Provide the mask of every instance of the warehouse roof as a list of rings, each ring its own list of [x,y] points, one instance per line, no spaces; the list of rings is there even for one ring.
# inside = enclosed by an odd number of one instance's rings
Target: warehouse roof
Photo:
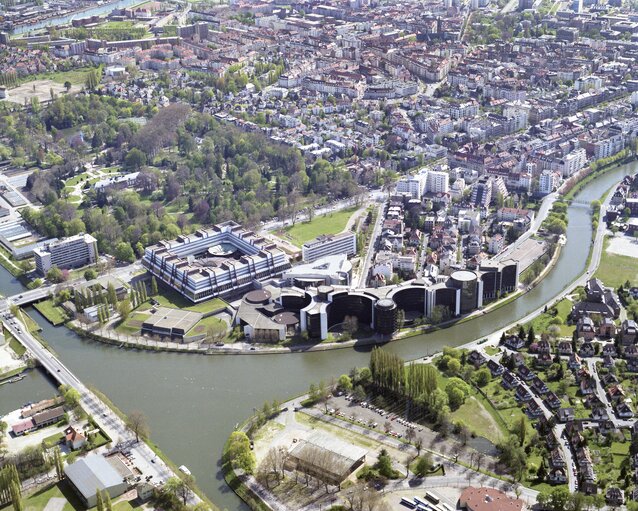
[[[120,484],[124,481],[122,477],[102,455],[92,454],[75,462],[65,467],[64,471],[66,475],[81,494],[87,499],[91,498],[96,493],[96,489],[103,490]]]

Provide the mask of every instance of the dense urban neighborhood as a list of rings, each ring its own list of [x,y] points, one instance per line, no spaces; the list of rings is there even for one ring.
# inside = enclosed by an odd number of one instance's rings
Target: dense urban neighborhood
[[[17,511],[256,510],[568,511],[638,509],[638,6],[635,0],[365,0],[335,1],[177,0],[0,0],[0,508]]]

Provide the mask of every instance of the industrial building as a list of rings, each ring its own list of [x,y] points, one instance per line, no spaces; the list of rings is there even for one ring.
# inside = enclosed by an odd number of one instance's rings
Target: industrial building
[[[288,256],[274,245],[251,231],[244,230],[239,224],[231,221],[216,225],[209,229],[201,229],[190,235],[182,235],[171,241],[162,241],[146,248],[142,263],[155,276],[170,287],[193,302],[201,302],[217,296],[227,296],[247,291],[258,281],[280,275],[291,267]]]
[[[324,257],[343,254],[347,256],[351,256],[355,255],[357,250],[356,243],[356,236],[354,232],[347,231],[342,233],[334,235],[323,235],[318,237],[311,241],[304,243],[302,247],[302,258],[304,262],[309,263],[315,262],[319,259]]]
[[[141,328],[142,334],[157,335],[164,338],[167,337],[173,340],[183,340],[184,336],[202,319],[202,314],[197,312],[163,307],[158,307],[150,310],[151,314],[143,321]]]
[[[346,479],[352,473],[365,462],[366,450],[335,438],[320,433],[316,433],[308,439],[297,442],[290,452],[286,463],[289,470],[298,470],[307,473],[320,480],[339,487]]]
[[[63,468],[67,481],[87,508],[91,508],[97,505],[97,491],[108,492],[109,496],[113,499],[123,494],[128,489],[128,484],[125,478],[104,456],[97,454],[91,454]]]
[[[79,234],[74,236],[60,240],[58,240],[37,248],[33,251],[35,259],[35,263],[36,269],[40,275],[45,276],[48,271],[54,266],[62,269],[75,268],[95,263],[98,257],[97,240],[92,236],[88,234]]]

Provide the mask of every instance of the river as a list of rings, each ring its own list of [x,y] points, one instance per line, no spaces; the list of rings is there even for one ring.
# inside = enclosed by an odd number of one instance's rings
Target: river
[[[51,26],[57,27],[63,25],[69,24],[72,20],[86,18],[97,15],[109,14],[113,9],[120,9],[143,3],[144,0],[119,0],[104,4],[60,16],[56,16],[34,23],[16,26],[10,33],[14,36],[19,35]]]
[[[34,310],[30,312],[43,329],[42,335],[69,368],[85,383],[93,385],[109,396],[116,405],[126,412],[136,409],[143,411],[149,419],[152,438],[177,465],[186,464],[195,476],[200,486],[220,508],[231,510],[248,509],[226,486],[219,472],[219,459],[225,440],[236,424],[242,421],[267,400],[284,400],[307,390],[309,383],[337,376],[356,366],[367,365],[369,349],[349,349],[301,354],[206,356],[143,352],[120,349],[82,339],[64,327],[53,327]],[[422,335],[391,344],[387,347],[408,360],[436,352],[446,345],[459,345],[482,337],[543,305],[563,289],[585,270],[591,239],[590,209],[580,204],[569,207],[567,242],[553,271],[534,289],[513,302],[486,315],[434,333]],[[39,373],[33,372],[21,382],[0,387],[0,414],[53,391],[50,382]],[[626,175],[638,171],[638,163],[633,163],[608,172],[587,185],[575,198],[581,201],[593,201]],[[20,287],[6,271],[0,271],[0,292],[7,295],[20,291]]]

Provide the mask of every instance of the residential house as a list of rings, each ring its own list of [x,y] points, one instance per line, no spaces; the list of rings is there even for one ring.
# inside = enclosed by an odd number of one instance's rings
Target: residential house
[[[591,357],[595,355],[595,348],[592,342],[588,341],[586,341],[580,346],[579,351],[579,355],[582,357]]]
[[[623,402],[621,402],[617,404],[615,408],[615,412],[618,417],[622,419],[628,419],[633,418],[634,414],[632,410],[627,403]]]
[[[488,360],[487,365],[487,367],[490,371],[493,377],[499,376],[504,373],[505,368],[500,364],[492,360]]]
[[[74,451],[80,449],[85,445],[86,441],[86,437],[72,426],[69,426],[64,432],[66,446],[70,449]]]
[[[473,365],[477,368],[486,363],[487,360],[484,355],[480,352],[476,350],[473,350],[468,356],[467,358],[467,362]]]
[[[505,344],[506,347],[512,350],[517,351],[521,349],[525,346],[525,340],[522,339],[517,336],[511,336],[506,339]]]
[[[624,346],[628,346],[636,344],[637,340],[638,332],[638,326],[634,320],[627,319],[622,322],[621,327],[621,344]]]
[[[565,423],[569,421],[573,421],[575,418],[575,413],[573,408],[569,407],[565,408],[560,408],[557,412],[557,416],[559,421],[563,423]]]
[[[557,347],[558,354],[564,356],[568,356],[572,354],[573,350],[571,341],[559,341]]]
[[[503,372],[501,385],[508,390],[516,389],[520,385],[520,381],[518,379],[514,374],[507,370]]]
[[[525,381],[531,381],[536,375],[530,368],[523,364],[517,368],[518,375]]]
[[[576,327],[576,331],[578,338],[583,338],[587,341],[593,340],[596,335],[596,330],[595,325],[592,319],[588,316],[582,316],[577,322]]]
[[[625,500],[624,495],[624,491],[617,487],[609,487],[606,492],[605,497],[606,502],[610,506],[622,506]]]

